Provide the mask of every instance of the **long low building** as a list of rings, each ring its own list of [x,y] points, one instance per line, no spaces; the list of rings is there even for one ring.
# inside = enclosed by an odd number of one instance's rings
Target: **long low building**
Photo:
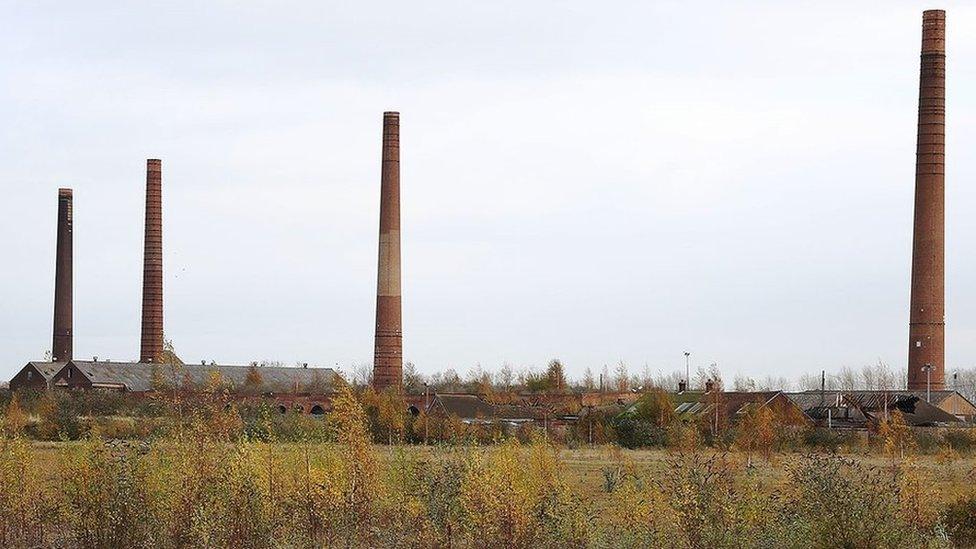
[[[207,390],[224,390],[237,396],[264,397],[273,398],[277,408],[282,413],[292,410],[302,413],[322,414],[332,406],[330,396],[336,387],[337,375],[332,368],[264,366],[253,364],[247,366],[211,364],[159,364],[132,362],[89,361],[74,360],[67,362],[29,362],[11,380],[9,389],[41,391],[51,389],[112,391],[136,394],[147,394],[155,391],[178,390],[191,393]]]
[[[878,422],[897,410],[908,425],[920,427],[930,427],[956,425],[971,421],[976,413],[976,407],[956,391],[932,391],[930,396],[924,391],[860,391],[810,391],[786,394],[794,403],[819,424],[828,427],[861,429]]]
[[[80,361],[75,360],[66,364],[51,380],[51,386],[72,389],[104,389],[140,393],[163,389],[180,388],[198,390],[214,384],[231,391],[243,391],[302,394],[331,392],[334,385],[336,373],[330,368],[287,367],[248,365],[191,364],[173,365],[148,363],[94,361]]]

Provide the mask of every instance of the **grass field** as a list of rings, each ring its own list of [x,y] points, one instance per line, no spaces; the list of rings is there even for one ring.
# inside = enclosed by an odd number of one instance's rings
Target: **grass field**
[[[616,468],[641,474],[661,472],[670,466],[672,451],[660,449],[627,450],[612,445],[557,450],[564,480],[581,493],[598,500],[605,491],[605,472]],[[913,455],[904,458],[918,468],[920,475],[928,481],[938,504],[950,501],[971,489],[976,481],[976,456],[948,458],[935,455]],[[802,459],[803,453],[775,453],[769,462],[753,455],[752,467],[747,467],[747,456],[738,452],[720,453],[705,449],[710,454],[724,455],[742,475],[747,475],[771,492],[782,487],[786,480],[787,470]],[[430,446],[402,445],[398,446],[374,445],[373,450],[382,465],[390,462],[397,452],[405,452],[413,457],[436,460],[450,453],[463,452],[483,453],[490,451],[491,446]],[[82,444],[78,442],[34,442],[33,447],[46,471],[53,477],[58,474],[57,464],[61,452],[67,447]],[[878,468],[891,467],[892,459],[872,451],[854,454],[840,454]],[[282,456],[303,451],[299,445],[288,443],[275,444],[272,452]],[[331,448],[331,444],[315,444],[310,447],[313,454]],[[522,452],[529,453],[529,448],[522,448]]]
[[[972,496],[976,458],[928,454],[894,459],[875,454],[842,454],[858,464],[833,470],[829,462],[800,453],[775,453],[770,460],[701,448],[682,455],[666,450],[628,450],[613,446],[570,448],[513,442],[483,446],[371,446],[364,437],[343,442],[309,444],[217,441],[194,437],[145,443],[136,441],[20,442],[0,458],[0,545],[29,546],[57,543],[72,546],[211,546],[244,547],[347,545],[355,546],[564,547],[705,547],[842,547],[949,547],[947,532],[970,533],[954,529],[942,517],[952,502]]]

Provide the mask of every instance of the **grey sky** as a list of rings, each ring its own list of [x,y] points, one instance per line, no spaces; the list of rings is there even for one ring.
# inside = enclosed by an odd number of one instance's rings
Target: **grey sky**
[[[183,359],[240,363],[264,358],[342,366],[371,361],[376,267],[381,113],[401,110],[404,354],[423,371],[541,364],[559,356],[573,375],[622,360],[635,369],[672,370],[690,349],[694,365],[717,362],[726,374],[785,375],[885,361],[901,369],[906,361],[916,109],[921,10],[944,6],[948,23],[947,230],[947,368],[974,365],[976,354],[976,243],[976,161],[976,7],[912,2],[725,2],[687,7],[685,2],[164,2],[120,7],[118,2],[0,1],[0,233],[0,378],[50,348],[57,187],[75,188],[74,356],[130,359],[138,356],[145,157],[163,158],[165,327]]]

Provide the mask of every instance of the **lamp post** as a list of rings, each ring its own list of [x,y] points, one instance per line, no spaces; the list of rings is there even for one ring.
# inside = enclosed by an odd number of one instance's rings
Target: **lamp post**
[[[686,385],[690,390],[690,352],[686,351],[685,350],[684,355],[686,358],[686,376],[685,380],[687,385]]]
[[[927,363],[921,368],[926,374],[926,401],[930,403],[930,396],[931,390],[930,392],[931,386],[930,381],[931,377],[932,365]]]

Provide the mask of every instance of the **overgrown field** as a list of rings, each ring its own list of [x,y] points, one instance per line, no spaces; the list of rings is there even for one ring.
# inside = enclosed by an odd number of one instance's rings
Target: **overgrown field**
[[[159,547],[891,547],[969,547],[976,543],[976,491],[973,487],[975,460],[948,453],[936,456],[773,453],[768,461],[742,452],[728,453],[691,444],[667,450],[631,451],[612,446],[569,450],[539,440],[525,444],[514,439],[487,446],[373,446],[365,410],[347,391],[336,398],[330,422],[335,442],[287,442],[230,438],[214,417],[195,419],[177,433],[149,441],[107,441],[96,436],[80,442],[38,443],[13,435],[0,440],[0,546]]]

